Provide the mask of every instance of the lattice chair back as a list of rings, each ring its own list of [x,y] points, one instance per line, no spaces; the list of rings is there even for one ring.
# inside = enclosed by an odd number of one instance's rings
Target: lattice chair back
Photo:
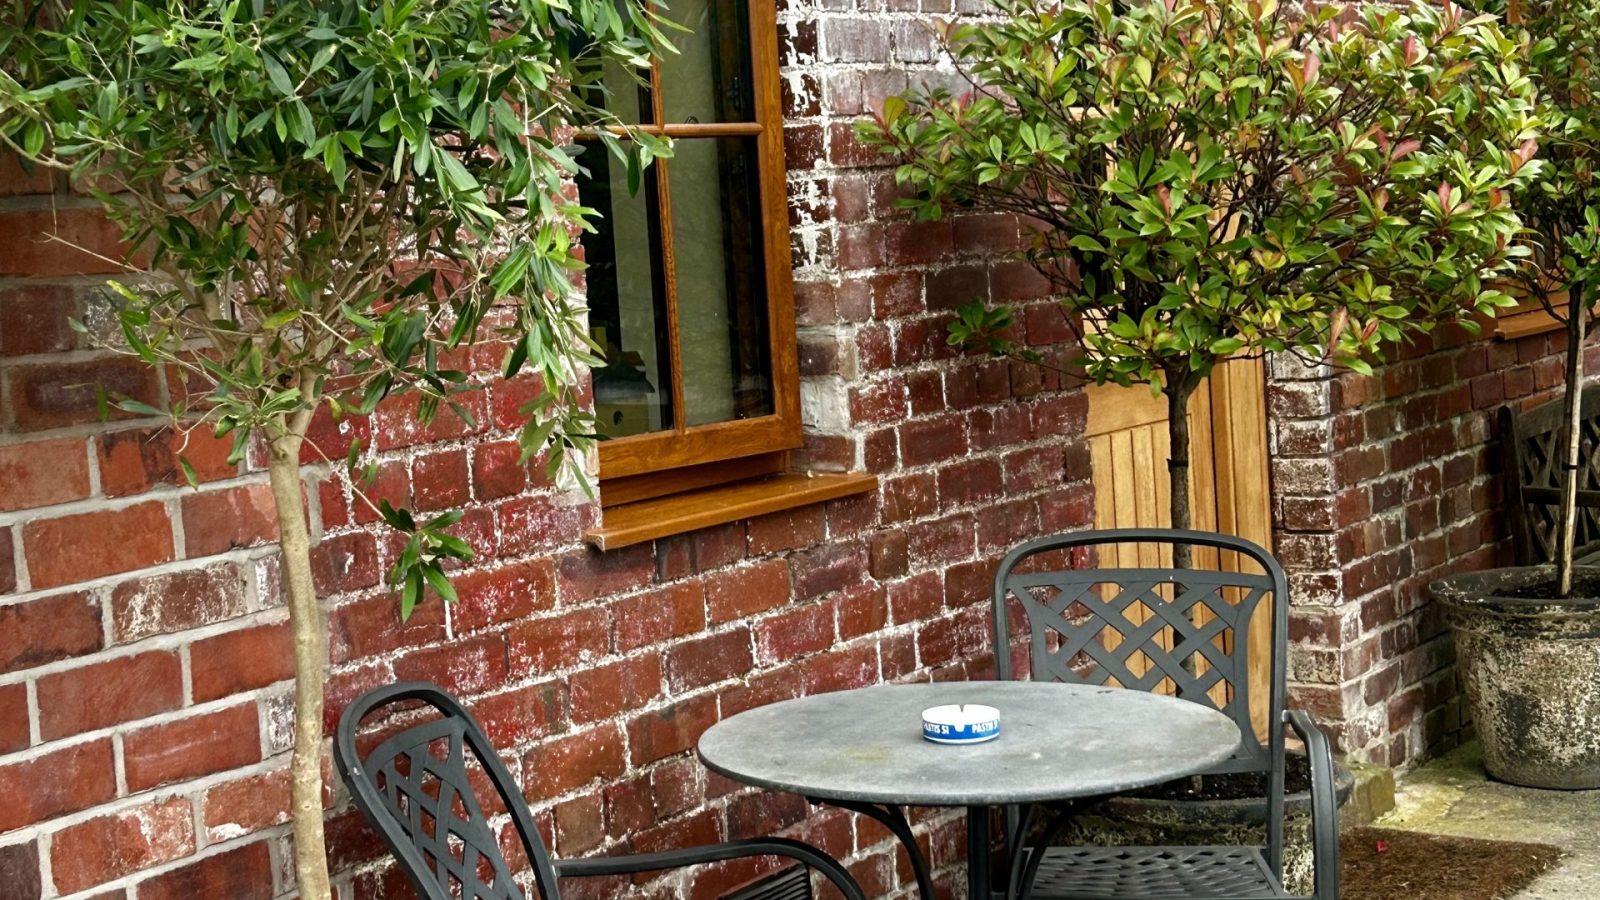
[[[1223,711],[1239,726],[1243,740],[1236,755],[1211,772],[1282,772],[1283,731],[1275,725],[1263,743],[1252,724],[1250,621],[1261,603],[1272,602],[1269,723],[1281,723],[1285,697],[1288,592],[1282,568],[1264,549],[1246,540],[1219,534],[1171,529],[1120,529],[1082,532],[1038,539],[1015,548],[1001,562],[995,577],[994,617],[996,648],[1009,648],[1008,597],[1020,603],[1028,624],[1032,678],[1086,684],[1111,684],[1140,691],[1164,691]],[[1173,545],[1190,544],[1198,557],[1227,555],[1239,572],[1205,568],[1177,569],[1169,566],[1064,568],[1057,565],[1063,557],[1085,558],[1092,548],[1109,557],[1118,544],[1135,546],[1138,559],[1170,559]],[[996,652],[999,678],[1012,678],[1010,653]]]
[[[481,727],[459,703],[435,686],[427,683],[401,683],[372,690],[355,701],[342,715],[335,735],[334,760],[358,807],[382,837],[423,900],[527,900],[503,854],[494,828],[468,777],[473,766],[486,775],[517,832],[533,870],[535,896],[541,900],[559,900],[554,869],[517,786]],[[380,708],[419,700],[441,714],[385,739],[363,759],[358,755],[356,736],[363,719]]]
[[[1565,401],[1559,398],[1521,412],[1508,407],[1500,408],[1501,435],[1506,450],[1507,502],[1512,518],[1513,543],[1518,565],[1532,565],[1554,562],[1560,498],[1563,480]],[[1600,385],[1590,385],[1584,389],[1580,401],[1580,466],[1577,477],[1580,494],[1575,525],[1575,547],[1580,558],[1600,551],[1600,499],[1594,499],[1600,492]]]

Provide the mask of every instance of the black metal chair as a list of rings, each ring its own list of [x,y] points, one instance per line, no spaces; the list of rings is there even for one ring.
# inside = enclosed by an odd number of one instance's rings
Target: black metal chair
[[[1315,900],[1338,900],[1338,836],[1333,764],[1329,742],[1305,711],[1285,710],[1288,589],[1282,566],[1258,545],[1232,536],[1171,529],[1125,529],[1082,532],[1038,539],[1015,548],[1000,563],[994,583],[994,618],[998,677],[1011,679],[1007,598],[1018,600],[1028,621],[1032,678],[1150,690],[1170,686],[1178,697],[1220,709],[1238,725],[1243,739],[1235,756],[1202,774],[1261,773],[1267,777],[1268,833],[1265,847],[1055,847],[1070,822],[1070,811],[1057,811],[1057,820],[1029,845],[1026,840],[1041,813],[1037,807],[1011,814],[1012,857],[1008,890],[1010,896],[1058,900],[1157,900],[1248,900],[1289,897],[1282,884],[1286,725],[1306,744],[1311,769]],[[1147,545],[1158,554],[1180,544],[1230,557],[1240,571],[1151,567],[1050,568],[1054,559],[1035,560],[1043,554],[1067,554],[1119,544]],[[1273,597],[1269,722],[1273,723],[1264,744],[1258,737],[1251,718],[1249,622],[1259,603]]]
[[[382,837],[422,900],[526,900],[469,778],[468,752],[488,778],[517,832],[532,869],[534,898],[559,900],[559,878],[622,875],[761,856],[785,857],[803,864],[739,894],[740,900],[805,900],[811,896],[809,869],[817,870],[850,900],[866,900],[861,888],[839,863],[806,843],[778,838],[742,840],[665,852],[555,862],[546,851],[518,787],[480,726],[456,700],[431,683],[390,684],[361,696],[344,711],[335,734],[335,763],[357,806]],[[358,754],[356,739],[362,720],[379,708],[420,700],[441,714],[383,740],[364,760]]]

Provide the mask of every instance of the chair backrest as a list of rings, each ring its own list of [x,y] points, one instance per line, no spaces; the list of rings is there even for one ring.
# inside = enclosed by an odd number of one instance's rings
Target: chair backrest
[[[343,712],[334,738],[335,763],[358,808],[377,830],[423,900],[526,900],[499,846],[496,833],[469,779],[469,765],[475,764],[493,786],[519,835],[533,870],[537,898],[559,900],[555,872],[517,785],[479,725],[456,700],[432,684],[417,682],[380,687],[358,698]],[[430,705],[439,715],[384,739],[363,760],[358,753],[356,739],[362,720],[381,708],[416,701]]]
[[[1553,562],[1564,453],[1564,398],[1558,398],[1521,412],[1505,406],[1499,411],[1506,475],[1506,500],[1510,517],[1516,563],[1524,566]],[[1580,402],[1580,468],[1578,474],[1580,491],[1600,493],[1600,384],[1584,388]],[[1600,500],[1592,493],[1580,496],[1575,537],[1576,555],[1582,557],[1600,550]]]
[[[1237,755],[1213,771],[1270,771],[1282,765],[1282,714],[1285,698],[1288,590],[1282,568],[1264,549],[1246,540],[1226,535],[1170,529],[1120,529],[1082,532],[1041,538],[1017,547],[1002,560],[995,577],[994,617],[998,677],[1011,679],[1007,598],[1016,598],[1026,617],[1031,640],[1029,657],[1033,679],[1120,686],[1146,692],[1169,687],[1179,697],[1221,710],[1238,724],[1243,738]],[[1139,545],[1145,558],[1158,558],[1177,544],[1232,552],[1241,571],[1147,567],[1063,568],[1029,562],[1045,554],[1060,554],[1118,544]],[[1269,740],[1263,745],[1252,725],[1249,624],[1258,605],[1273,600],[1269,696]],[[1252,562],[1259,572],[1245,571]]]

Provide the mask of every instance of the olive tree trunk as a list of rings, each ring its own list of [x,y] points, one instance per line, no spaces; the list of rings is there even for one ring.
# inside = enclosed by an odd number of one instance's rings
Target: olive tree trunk
[[[322,761],[323,716],[326,645],[322,611],[316,595],[310,563],[310,538],[300,476],[300,455],[305,425],[295,422],[269,444],[269,474],[280,537],[280,561],[290,616],[295,674],[295,735],[291,766],[291,809],[298,891],[303,900],[332,900],[324,836]]]
[[[1562,493],[1559,507],[1556,555],[1558,596],[1565,598],[1572,595],[1581,439],[1581,415],[1584,369],[1584,349],[1587,321],[1587,310],[1584,300],[1586,284],[1575,280],[1569,287],[1567,366],[1565,396],[1565,442],[1562,464]]]

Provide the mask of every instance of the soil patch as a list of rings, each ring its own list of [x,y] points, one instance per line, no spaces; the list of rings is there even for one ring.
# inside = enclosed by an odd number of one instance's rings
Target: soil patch
[[[1184,801],[1206,801],[1255,799],[1264,798],[1268,791],[1266,773],[1230,773],[1185,778],[1128,793],[1127,796],[1149,799]],[[1310,790],[1310,767],[1308,758],[1302,754],[1289,753],[1286,762],[1286,792],[1290,794],[1301,793]]]
[[[1518,599],[1551,600],[1559,598],[1556,580],[1552,578],[1514,588],[1506,588],[1495,591],[1497,595]],[[1571,598],[1591,598],[1600,597],[1600,576],[1575,576]]]
[[[1341,835],[1341,895],[1344,900],[1507,900],[1560,860],[1562,850],[1549,845],[1464,838],[1378,828],[1355,828]]]

